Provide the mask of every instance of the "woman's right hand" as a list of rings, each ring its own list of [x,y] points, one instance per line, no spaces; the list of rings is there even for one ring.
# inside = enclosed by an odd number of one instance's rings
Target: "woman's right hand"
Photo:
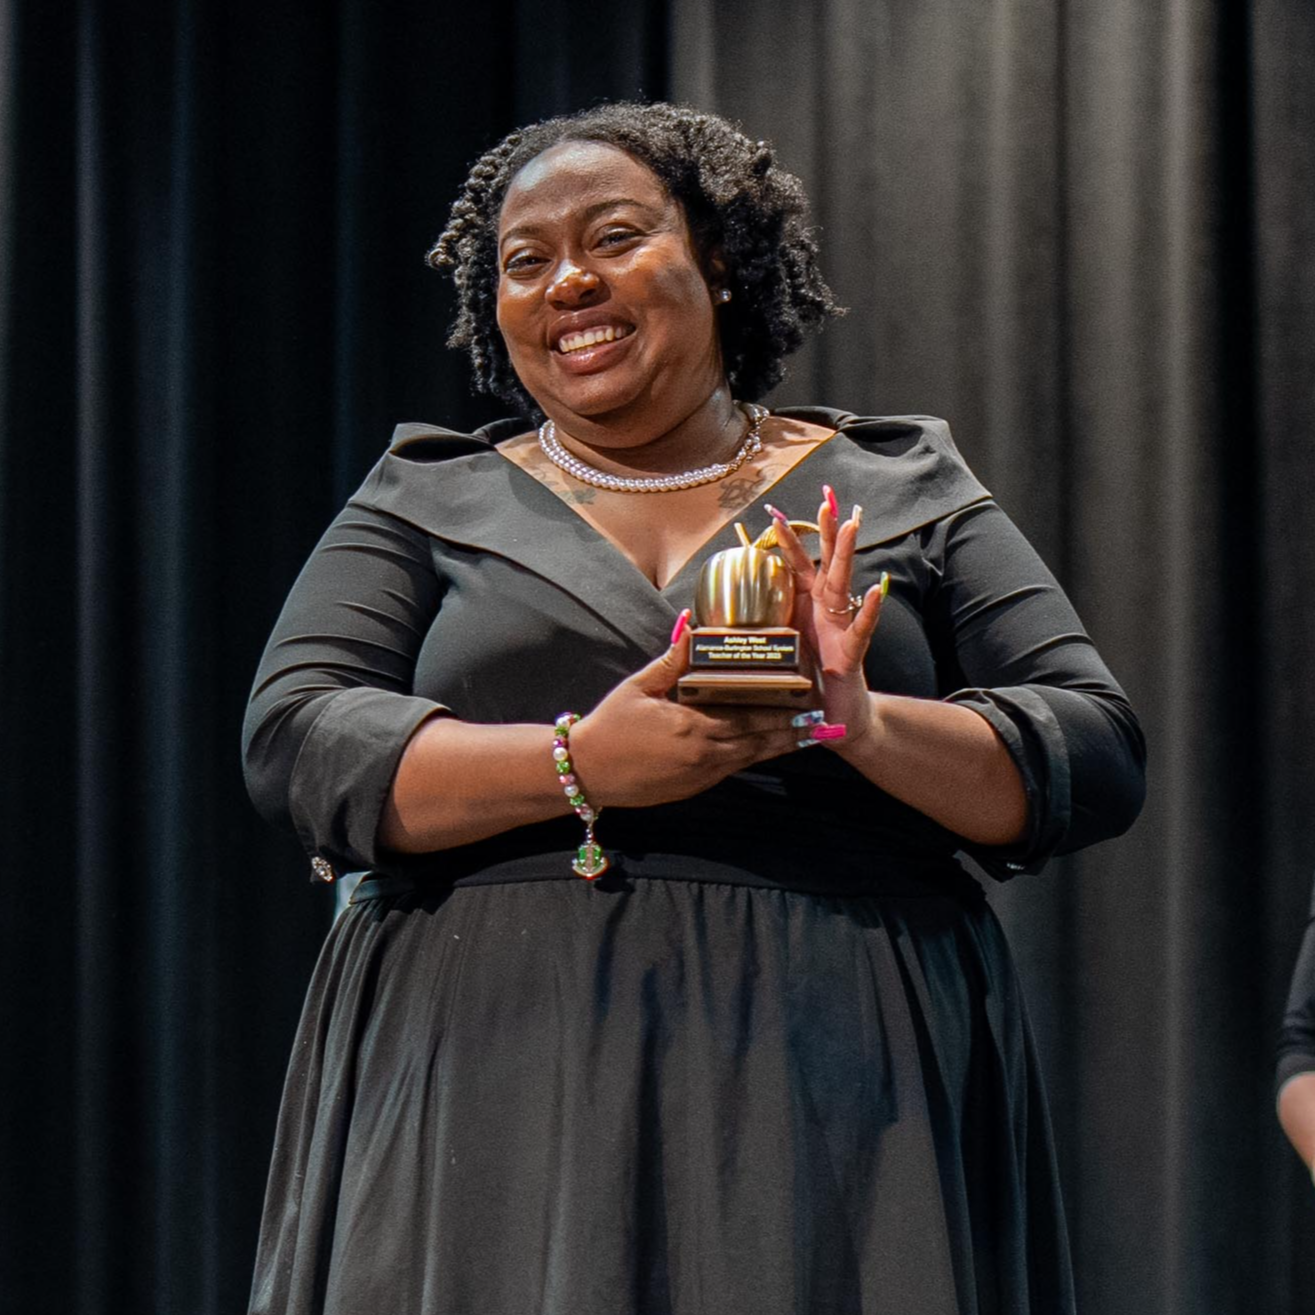
[[[644,807],[690,797],[749,766],[793,751],[809,741],[810,729],[793,724],[797,716],[788,709],[681,705],[668,696],[688,667],[690,633],[686,629],[664,654],[616,686],[601,702],[572,728],[570,739],[572,760],[587,798],[597,809],[607,806]]]

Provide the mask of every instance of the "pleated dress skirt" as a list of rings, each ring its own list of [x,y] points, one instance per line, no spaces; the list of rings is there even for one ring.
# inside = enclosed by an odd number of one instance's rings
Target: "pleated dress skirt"
[[[352,905],[334,925],[310,988],[282,1104],[250,1309],[253,1315],[1057,1315],[1074,1309],[1067,1245],[1043,1090],[1018,984],[1001,929],[982,898],[954,892],[832,896],[706,880],[634,879],[607,891],[569,878],[416,890]]]

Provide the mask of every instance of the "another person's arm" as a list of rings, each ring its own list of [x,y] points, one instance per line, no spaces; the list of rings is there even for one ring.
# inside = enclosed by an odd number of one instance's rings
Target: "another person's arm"
[[[1308,1169],[1315,1174],[1315,1067],[1311,1070],[1296,1074],[1287,1080],[1280,1090],[1278,1101],[1278,1116],[1283,1130]],[[1310,1062],[1315,1066],[1315,1056],[1310,1056]]]
[[[1281,1030],[1277,1071],[1278,1092],[1277,1105],[1280,1124],[1308,1169],[1315,1173],[1315,894],[1313,890],[1311,914],[1293,973],[1289,998]]]

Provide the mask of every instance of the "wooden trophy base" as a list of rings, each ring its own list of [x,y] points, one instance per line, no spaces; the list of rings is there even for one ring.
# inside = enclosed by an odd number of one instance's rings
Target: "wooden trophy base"
[[[677,700],[683,704],[773,706],[805,709],[814,705],[817,693],[810,662],[798,632],[788,627],[745,629],[718,627],[700,627],[691,634],[690,671],[677,682]]]

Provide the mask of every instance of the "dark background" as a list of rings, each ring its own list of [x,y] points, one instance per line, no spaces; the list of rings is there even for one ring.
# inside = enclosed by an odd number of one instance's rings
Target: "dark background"
[[[1315,581],[1315,6],[1306,0],[773,0],[623,4],[220,3],[0,0],[0,830],[6,854],[0,956],[4,1109],[0,1114],[0,1308],[32,1314],[226,1315],[243,1309],[282,1073],[304,986],[332,910],[292,839],[268,833],[245,800],[236,753],[242,707],[259,650],[303,557],[403,419],[478,424],[498,411],[468,392],[463,361],[442,346],[452,297],[421,262],[470,159],[518,121],[624,94],[689,98],[773,139],[814,195],[828,276],[852,312],[805,352],[774,400],[948,416],[965,454],[1053,565],[1143,715],[1152,750],[1148,809],[1129,836],[992,893],[1015,939],[1051,1083],[1084,1315],[1300,1311],[1315,1305],[1315,1193],[1275,1127],[1272,1043],[1315,864],[1315,629],[1309,601]]]

